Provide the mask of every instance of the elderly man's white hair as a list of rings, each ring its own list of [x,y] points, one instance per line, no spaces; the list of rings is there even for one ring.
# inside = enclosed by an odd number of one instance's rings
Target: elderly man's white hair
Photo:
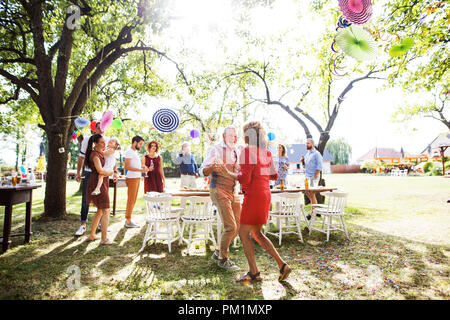
[[[224,128],[223,133],[225,136],[227,132],[229,130],[235,130],[237,133],[237,131],[236,127],[232,126],[228,126]]]
[[[189,146],[192,144],[190,142],[186,141],[184,141],[181,146],[182,150],[185,146]]]
[[[306,141],[309,142],[310,142],[314,145],[315,145],[314,140],[311,138],[307,138]]]

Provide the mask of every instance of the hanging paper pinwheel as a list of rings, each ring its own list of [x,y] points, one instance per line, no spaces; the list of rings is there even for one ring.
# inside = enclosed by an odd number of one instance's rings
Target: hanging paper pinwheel
[[[372,15],[372,5],[371,0],[338,0],[340,9],[342,13],[347,19],[350,23],[357,25],[363,25],[367,23],[370,19]]]
[[[102,131],[106,131],[112,123],[113,121],[113,115],[112,111],[108,110],[109,111],[106,111],[102,118],[100,122],[100,128]]]
[[[275,140],[275,134],[272,132],[270,132],[267,134],[268,136],[269,141],[271,141]]]
[[[81,129],[89,125],[90,121],[88,119],[81,117],[77,118],[76,118],[74,122],[76,127],[79,129]]]
[[[352,26],[347,28],[339,30],[336,37],[336,42],[339,48],[343,50],[345,53],[359,61],[365,60],[369,60],[375,57],[377,50],[376,43],[371,34],[360,27]]]
[[[155,112],[152,119],[153,124],[157,130],[161,131],[162,132],[171,132],[175,130],[179,125],[179,119],[177,114],[172,110],[166,108],[162,108]]]
[[[411,38],[405,38],[400,41],[400,44],[399,44],[392,46],[390,50],[389,49],[389,54],[391,57],[395,57],[400,56],[404,54],[412,48],[414,44],[414,40]]]

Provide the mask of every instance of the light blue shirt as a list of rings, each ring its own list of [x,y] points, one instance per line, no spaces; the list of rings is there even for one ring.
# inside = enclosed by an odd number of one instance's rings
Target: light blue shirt
[[[314,176],[317,170],[323,171],[322,170],[322,163],[323,159],[321,154],[315,149],[311,150],[310,152],[309,149],[305,155],[305,177],[310,178]]]

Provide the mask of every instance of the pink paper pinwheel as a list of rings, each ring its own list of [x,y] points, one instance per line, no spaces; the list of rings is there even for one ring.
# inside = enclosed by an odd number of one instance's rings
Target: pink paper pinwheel
[[[370,19],[372,15],[372,5],[371,0],[338,0],[340,9],[345,18],[352,23],[356,25],[363,25],[367,23]]]
[[[100,122],[100,128],[102,131],[106,131],[106,129],[108,129],[111,124],[113,120],[113,115],[112,111],[108,110],[109,111],[106,111],[102,118]]]

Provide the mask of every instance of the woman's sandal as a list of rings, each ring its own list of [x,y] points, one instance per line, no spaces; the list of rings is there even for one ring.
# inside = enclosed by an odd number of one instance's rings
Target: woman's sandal
[[[280,275],[278,280],[279,282],[284,281],[288,277],[292,270],[286,263],[284,263],[281,268],[280,271]]]
[[[253,282],[254,281],[258,281],[256,282],[262,281],[262,277],[260,276],[260,272],[255,273],[257,274],[252,274],[250,271],[235,280],[237,282],[242,282],[249,281]]]
[[[117,243],[113,241],[112,241],[108,239],[109,240],[104,241],[100,241],[100,244],[103,245],[112,245]]]

